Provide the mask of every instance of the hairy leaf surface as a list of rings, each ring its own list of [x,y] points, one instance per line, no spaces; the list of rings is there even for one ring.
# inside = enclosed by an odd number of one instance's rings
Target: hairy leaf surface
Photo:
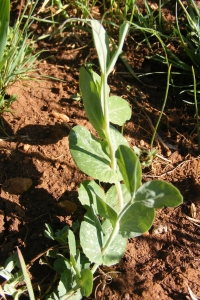
[[[87,256],[92,263],[98,263],[99,265],[103,262],[102,258],[101,249],[103,246],[103,234],[102,230],[101,225],[97,216],[90,210],[88,210],[88,211],[85,215],[84,220],[81,224],[80,231],[80,240],[81,246],[85,255]]]
[[[92,205],[94,205],[94,208],[97,214],[101,216],[110,220],[113,225],[115,224],[117,218],[117,214],[115,210],[108,204],[106,202],[105,195],[102,189],[103,188],[100,188],[98,184],[93,181],[84,181],[86,182],[82,183],[80,188],[79,189],[79,198],[82,204],[86,206],[86,209]]]
[[[88,175],[103,182],[115,183],[117,181],[118,177],[115,171],[111,169],[110,164],[110,159],[103,150],[102,147],[101,141],[97,139],[85,128],[81,126],[75,126],[71,131],[69,137],[69,141],[70,151],[73,158],[75,162],[79,169]]]
[[[138,190],[135,196],[135,201],[139,202],[147,207],[154,208],[161,208],[165,206],[168,207],[175,207],[181,204],[183,200],[183,198],[178,189],[171,184],[160,180],[155,180],[144,183]]]
[[[142,171],[140,163],[138,158],[132,149],[126,146],[122,145],[118,148],[116,155],[119,168],[123,178],[125,184],[128,190],[131,194],[134,194],[141,184],[142,175]]]
[[[101,68],[101,72],[104,74],[106,74],[106,70],[110,57],[109,41],[108,38],[107,34],[104,28],[100,22],[96,20],[91,20],[91,24],[92,28],[93,38],[95,46],[98,56],[100,68]]]
[[[139,203],[133,203],[124,214],[121,219],[120,224],[120,233],[121,233],[123,237],[133,238],[134,237],[139,236],[143,233],[149,230],[153,222],[155,215],[155,210],[152,208],[148,208],[144,206]]]
[[[100,78],[96,73],[88,70],[82,67],[80,70],[80,74],[79,79],[81,92],[85,110],[88,118],[90,122],[97,131],[100,137],[104,138],[103,125],[104,120],[103,113],[101,104],[100,91],[100,87],[98,86],[99,82],[95,82],[95,78]]]
[[[117,125],[122,126],[123,126],[124,123],[131,118],[131,109],[128,102],[122,98],[117,96],[110,96],[108,99],[108,105],[110,122]]]
[[[117,191],[115,185],[112,185],[108,191],[107,190],[106,197],[106,202],[117,212],[121,211],[120,210],[120,206],[119,204]],[[129,192],[124,184],[121,184],[121,186],[124,202],[124,206],[131,200],[131,196],[130,192]]]

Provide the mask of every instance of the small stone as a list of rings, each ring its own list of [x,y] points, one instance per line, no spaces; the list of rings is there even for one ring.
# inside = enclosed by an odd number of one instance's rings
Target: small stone
[[[17,177],[15,178],[11,178],[6,181],[3,186],[3,190],[9,193],[10,194],[16,194],[14,195],[22,194],[28,190],[31,186],[33,182],[32,183],[32,179],[28,178]]]
[[[57,160],[55,163],[55,168],[58,169],[60,168],[60,164]]]
[[[72,182],[69,187],[69,190],[73,190],[76,185],[75,182]]]
[[[161,225],[156,225],[158,226],[154,226],[152,232],[152,234],[162,234],[167,232],[168,230],[167,231],[167,226]]]
[[[50,114],[52,115],[56,118],[63,121],[64,122],[69,122],[69,117],[67,115],[60,113],[58,113],[54,111]]]
[[[30,147],[30,145],[29,144],[24,144],[23,149],[26,153],[29,149]]]
[[[58,205],[64,209],[68,214],[73,214],[77,209],[77,205],[74,203],[68,200],[64,200],[64,201],[58,203]]]
[[[140,140],[140,146],[142,146],[142,148],[145,144],[146,143],[142,140]]]

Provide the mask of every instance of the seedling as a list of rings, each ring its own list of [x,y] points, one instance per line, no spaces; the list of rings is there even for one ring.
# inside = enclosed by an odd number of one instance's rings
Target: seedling
[[[157,149],[147,150],[141,149],[135,146],[133,146],[133,148],[140,161],[140,162],[143,167],[147,167],[151,165],[153,160],[155,157],[157,153]]]
[[[46,252],[46,259],[42,262],[49,264],[48,257],[54,258],[53,268],[56,272],[53,282],[59,281],[53,293],[49,290],[45,293],[46,299],[59,300],[77,300],[90,295],[93,289],[94,274],[102,265],[111,266],[119,262],[125,252],[128,239],[136,237],[149,230],[155,218],[155,209],[165,207],[176,207],[182,203],[182,197],[179,191],[173,185],[160,180],[147,182],[142,185],[142,170],[138,157],[130,147],[125,137],[116,129],[113,125],[124,126],[125,122],[131,118],[131,109],[129,103],[119,96],[110,96],[110,90],[108,84],[108,76],[112,71],[121,52],[129,27],[128,23],[121,24],[119,32],[119,42],[115,52],[111,54],[109,47],[109,39],[103,26],[97,20],[86,20],[91,26],[100,66],[100,75],[93,71],[92,68],[82,67],[80,71],[80,88],[85,111],[90,122],[96,131],[95,136],[83,126],[75,126],[71,131],[69,137],[69,145],[71,154],[78,168],[83,172],[95,180],[84,180],[78,189],[79,199],[86,210],[85,216],[80,226],[76,223],[70,228],[66,226],[55,234],[51,227],[47,225],[46,236],[58,242],[63,247]],[[109,183],[109,190],[103,190],[101,183]],[[76,237],[79,232],[79,238]]]
[[[0,295],[2,295],[6,300],[5,295],[12,296],[12,298],[17,300],[23,294],[27,292],[27,288],[24,284],[25,278],[28,275],[24,274],[28,271],[25,271],[25,263],[23,263],[23,258],[21,253],[19,249],[18,248],[18,253],[16,252],[6,260],[4,267],[0,267],[0,276],[4,278],[5,282],[1,285],[0,286]],[[28,289],[31,289],[30,284],[30,283],[27,284],[29,285]],[[30,297],[31,300],[35,299],[32,297]],[[30,280],[28,279],[27,283]],[[22,267],[23,264],[23,269]]]
[[[71,131],[69,137],[69,143],[71,154],[78,168],[95,180],[86,180],[81,183],[78,192],[80,201],[85,208],[86,212],[79,231],[81,251],[77,250],[75,236],[68,227],[61,235],[64,242],[68,241],[70,258],[62,257],[58,258],[62,263],[59,268],[60,280],[57,290],[51,295],[51,299],[80,299],[84,296],[88,296],[92,292],[94,272],[102,265],[111,266],[119,262],[125,252],[128,238],[134,238],[149,230],[155,217],[155,210],[164,206],[175,207],[182,203],[182,197],[177,189],[172,185],[161,180],[147,182],[142,184],[142,174],[141,165],[137,156],[129,146],[127,140],[112,124],[122,126],[131,116],[131,109],[127,101],[117,96],[110,96],[110,91],[107,81],[120,54],[129,28],[128,23],[124,23],[120,28],[118,46],[114,54],[110,55],[109,39],[102,25],[96,20],[89,20],[92,29],[94,42],[98,55],[101,75],[97,75],[91,68],[82,67],[80,71],[80,88],[83,102],[86,113],[97,134],[93,135],[84,127],[77,125]],[[111,187],[107,190],[103,190],[99,182],[109,183]],[[53,230],[49,227],[45,234],[54,239]],[[87,262],[84,266],[82,262],[85,256]]]

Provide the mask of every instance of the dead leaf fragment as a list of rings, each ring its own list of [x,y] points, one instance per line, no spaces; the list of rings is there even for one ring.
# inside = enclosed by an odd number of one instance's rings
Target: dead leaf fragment
[[[187,283],[186,284],[188,288],[189,293],[192,300],[200,300],[200,298],[194,294],[192,290],[190,288]]]
[[[190,213],[192,218],[196,218],[196,207],[194,203],[191,203],[190,209]]]
[[[53,111],[51,114],[56,118],[63,121],[64,122],[69,122],[69,117],[67,115],[60,113],[56,113],[58,112]]]
[[[58,203],[58,205],[64,209],[68,214],[73,214],[77,209],[77,205],[74,203],[68,200],[64,200],[64,201]]]
[[[15,178],[11,178],[7,180],[3,186],[3,190],[9,193],[10,194],[14,194],[19,195],[17,194],[22,194],[28,190],[31,186],[33,182],[32,183],[32,179],[28,178],[17,177]]]
[[[153,10],[157,10],[158,8],[158,7],[157,3],[152,3],[151,5],[150,3],[150,8]]]

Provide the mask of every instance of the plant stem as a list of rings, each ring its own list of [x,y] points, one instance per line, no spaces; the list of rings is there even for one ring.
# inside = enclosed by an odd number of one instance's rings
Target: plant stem
[[[120,219],[119,217],[116,221],[115,225],[112,232],[105,245],[102,249],[101,253],[102,255],[103,256],[106,252],[112,242],[118,233],[119,231],[119,223]],[[99,264],[94,264],[91,270],[92,273],[94,274],[99,266]]]
[[[161,0],[159,0],[159,12],[158,16],[159,20],[159,26],[161,26],[162,17],[161,6]]]
[[[102,256],[104,255],[112,242],[118,233],[120,228],[120,221],[124,214],[128,209],[132,203],[130,202],[128,203],[127,203],[125,207],[123,207],[122,211],[121,209],[115,224],[115,225],[111,234],[101,252]],[[99,264],[94,264],[91,270],[92,273],[94,274],[99,266]],[[121,190],[121,185],[120,188]],[[122,198],[123,200],[123,195]],[[119,184],[120,186],[120,183]]]
[[[157,131],[158,127],[164,111],[168,95],[169,87],[170,80],[171,64],[170,64],[168,68],[167,81],[167,85],[166,89],[165,96],[163,104],[160,115],[159,116],[158,120],[155,127],[151,141],[150,146],[151,150],[153,145],[153,144]]]
[[[123,195],[120,182],[118,180],[115,184],[116,190],[117,190],[119,205],[120,211],[123,209],[124,205]]]
[[[196,81],[195,72],[193,67],[192,65],[192,70],[194,85],[194,101],[195,105],[196,119],[197,127],[198,143],[198,147],[200,150],[200,135],[199,122],[198,115],[199,117],[198,108],[197,98],[196,91]]]
[[[112,145],[112,142],[110,132],[110,126],[109,115],[108,106],[108,102],[107,95],[108,97],[107,88],[107,78],[108,78],[107,74],[103,74],[102,76],[103,84],[103,89],[102,93],[103,101],[100,102],[103,103],[104,118],[105,126],[105,130],[106,138],[108,145],[110,153],[111,164],[111,168],[116,171],[117,164],[116,163],[115,153],[114,149]]]
[[[102,76],[103,84],[103,93],[102,98],[103,96],[103,101],[100,102],[103,103],[104,118],[105,124],[105,130],[106,138],[108,145],[110,153],[111,164],[111,168],[115,171],[117,170],[117,163],[115,155],[115,150],[112,144],[112,142],[110,132],[110,124],[108,107],[108,103],[107,82],[107,78],[108,78],[107,74],[103,74]],[[118,198],[120,210],[121,211],[123,207],[123,196],[120,183],[118,180],[115,184],[118,196]]]

